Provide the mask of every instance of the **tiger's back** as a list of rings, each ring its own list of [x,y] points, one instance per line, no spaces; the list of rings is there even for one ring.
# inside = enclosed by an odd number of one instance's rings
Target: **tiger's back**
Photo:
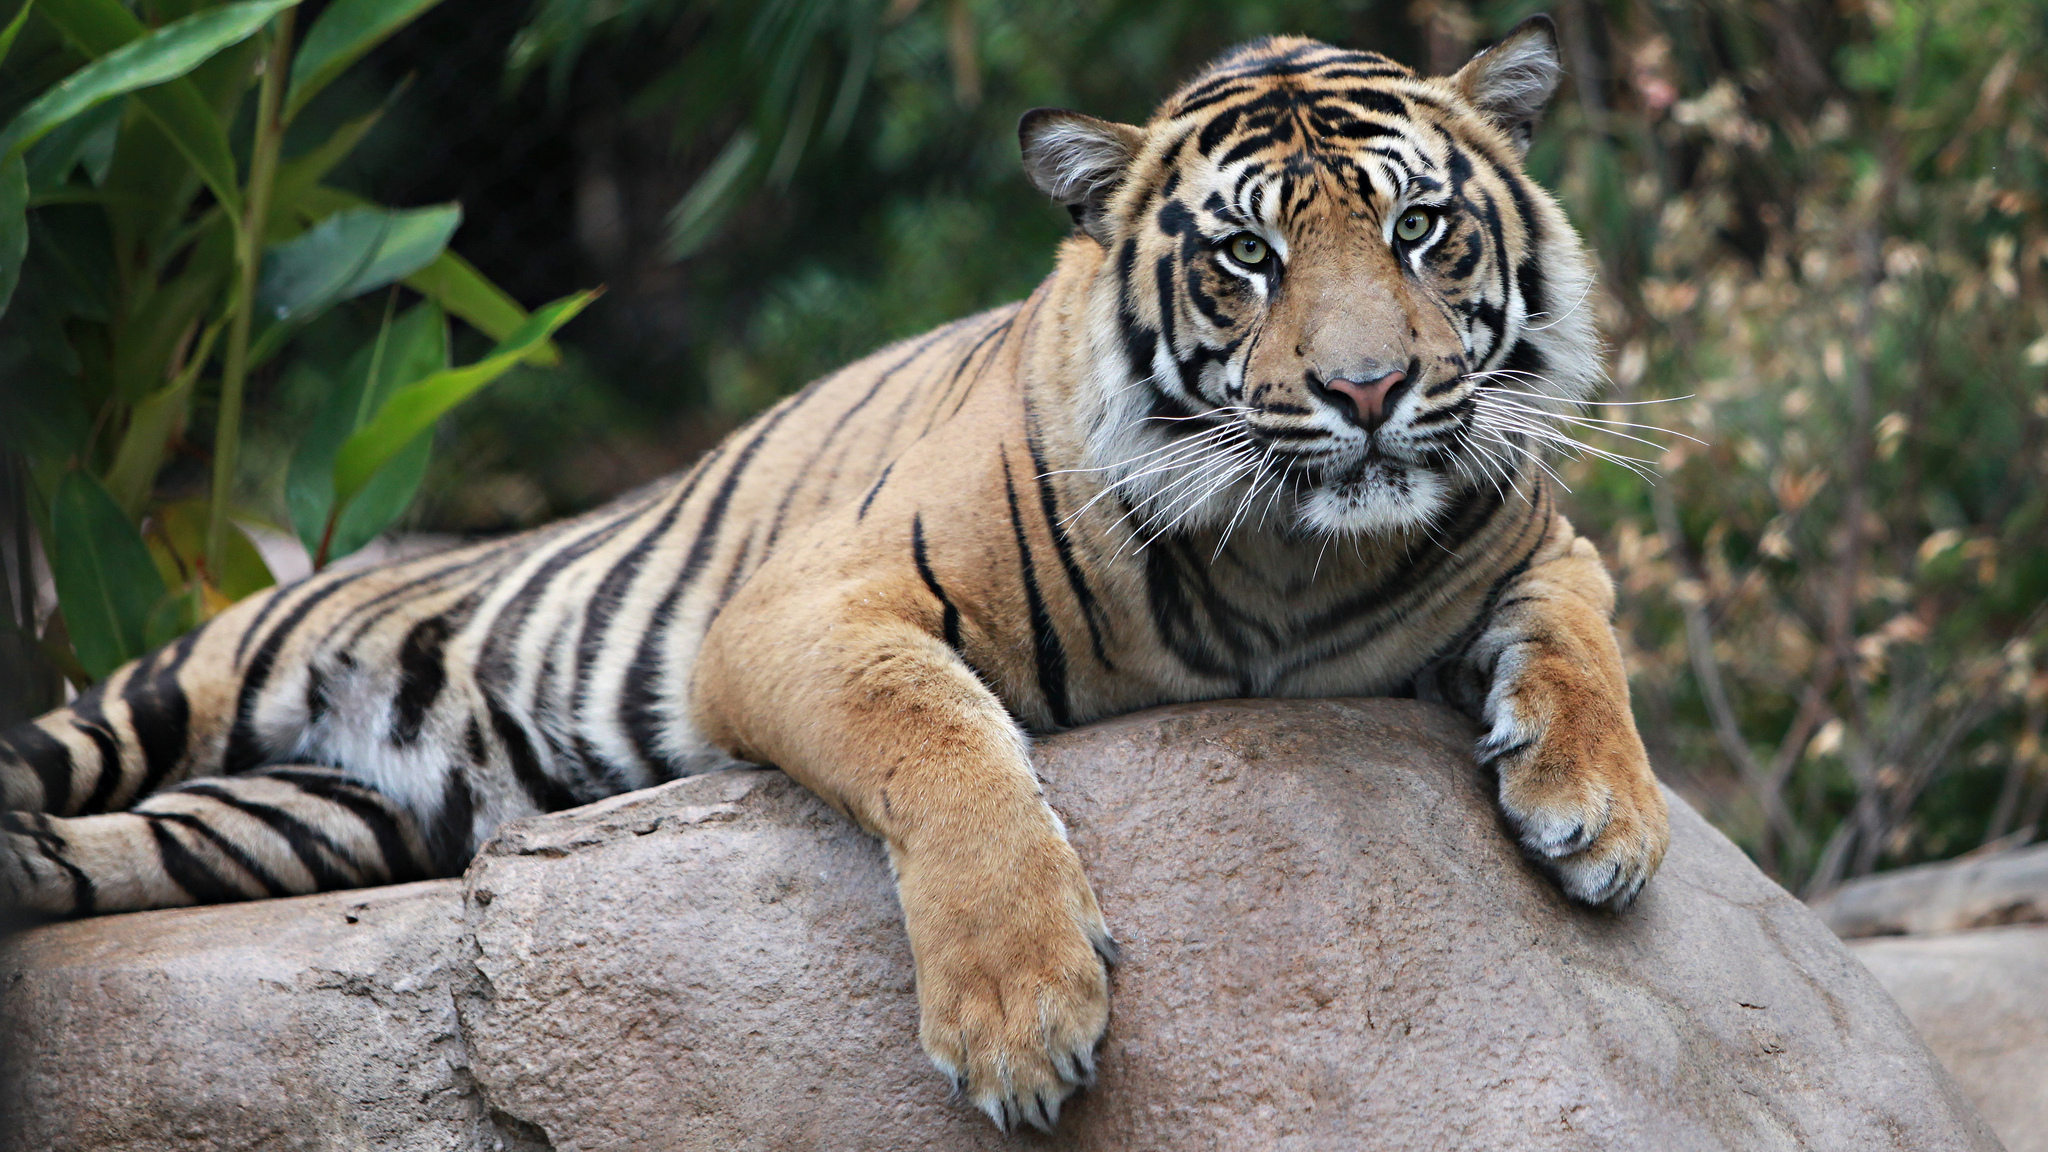
[[[333,571],[253,596],[171,645],[121,669],[62,710],[0,736],[0,811],[27,833],[25,812],[64,817],[120,811],[187,778],[239,774],[278,764],[339,766],[412,812],[425,828],[425,859],[409,850],[388,862],[390,880],[458,871],[483,837],[503,820],[572,806],[732,762],[697,735],[689,716],[690,670],[704,631],[742,583],[780,548],[836,516],[858,523],[897,452],[944,422],[946,407],[989,380],[1019,306],[1011,305],[885,348],[781,402],[686,471],[578,517],[535,530],[379,567]],[[245,871],[223,866],[193,901],[270,895]],[[22,903],[51,913],[122,911],[128,902],[74,887],[71,898]]]

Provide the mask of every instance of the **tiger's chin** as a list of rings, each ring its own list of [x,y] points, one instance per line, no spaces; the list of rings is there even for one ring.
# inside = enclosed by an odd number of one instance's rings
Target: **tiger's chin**
[[[1364,462],[1356,473],[1327,481],[1310,492],[1299,505],[1300,518],[1312,530],[1335,533],[1378,534],[1426,526],[1446,508],[1454,491],[1450,479],[1428,468],[1380,457]]]

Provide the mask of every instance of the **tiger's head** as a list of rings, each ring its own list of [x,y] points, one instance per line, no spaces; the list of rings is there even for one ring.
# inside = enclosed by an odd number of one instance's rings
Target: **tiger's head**
[[[1026,170],[1037,187],[1065,205],[1102,253],[1089,293],[1088,450],[1153,532],[1280,515],[1288,527],[1326,533],[1424,529],[1463,494],[1499,486],[1535,462],[1556,407],[1584,399],[1604,376],[1590,309],[1591,263],[1561,208],[1521,170],[1534,125],[1561,78],[1553,23],[1538,15],[1448,77],[1422,77],[1382,56],[1299,38],[1265,38],[1230,51],[1172,95],[1142,129],[1056,109],[1027,112],[1019,127]]]

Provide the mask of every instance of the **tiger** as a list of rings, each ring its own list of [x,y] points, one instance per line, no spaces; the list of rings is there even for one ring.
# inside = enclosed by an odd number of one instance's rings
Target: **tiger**
[[[0,898],[21,913],[56,918],[259,898],[456,875],[499,824],[740,762],[780,768],[883,842],[912,951],[923,1049],[959,1095],[1001,1127],[1052,1130],[1069,1095],[1093,1079],[1117,944],[1031,761],[1032,737],[1151,706],[1238,697],[1415,696],[1470,714],[1506,827],[1575,902],[1625,911],[1660,864],[1668,839],[1666,807],[1633,720],[1603,561],[1559,511],[1536,420],[1585,400],[1603,380],[1602,346],[1583,304],[1595,286],[1590,258],[1562,210],[1522,167],[1535,125],[1562,77],[1554,25],[1539,15],[1446,76],[1424,77],[1381,54],[1279,36],[1232,48],[1172,93],[1143,127],[1037,108],[1018,125],[1025,175],[1074,219],[1051,273],[1027,298],[886,347],[778,402],[684,472],[573,519],[380,567],[325,571],[249,598],[0,740]]]

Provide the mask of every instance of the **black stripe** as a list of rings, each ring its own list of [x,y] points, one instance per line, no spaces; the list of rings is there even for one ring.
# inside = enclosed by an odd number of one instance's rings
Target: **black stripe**
[[[261,767],[268,760],[268,753],[260,744],[254,728],[254,713],[257,701],[272,672],[279,650],[315,607],[348,585],[348,580],[338,580],[306,595],[266,638],[251,657],[238,694],[234,719],[223,758],[222,772],[233,775]]]
[[[398,822],[405,817],[394,810],[395,805],[365,784],[325,772],[286,769],[269,774],[275,778],[291,783],[305,793],[350,811],[374,835],[386,867],[386,883],[399,883],[430,875],[427,863],[417,858],[405,840]]]
[[[86,873],[63,856],[60,850],[66,846],[61,836],[54,831],[50,818],[44,815],[0,811],[0,828],[33,841],[41,855],[67,874],[71,882],[73,910],[80,915],[91,915],[97,910],[96,885]]]
[[[485,697],[493,730],[505,747],[515,776],[531,802],[543,812],[554,812],[577,806],[579,802],[563,785],[546,774],[522,725],[504,709],[495,696],[487,691]]]
[[[887,464],[878,478],[870,488],[858,507],[856,520],[862,520],[875,498],[886,482],[896,461],[892,460]]]
[[[196,816],[180,812],[151,812],[143,815],[151,821],[176,823],[197,833],[208,841],[224,856],[251,876],[267,895],[273,897],[292,895],[293,891],[269,870],[218,831]]]
[[[675,765],[659,752],[657,705],[668,696],[660,657],[681,598],[699,575],[716,546],[723,521],[739,481],[754,456],[780,422],[796,409],[793,404],[776,409],[738,452],[706,508],[688,554],[640,640],[620,700],[620,721],[642,759],[664,779],[674,779]]]
[[[1114,666],[1105,653],[1098,616],[1103,610],[1074,556],[1071,541],[1061,524],[1055,491],[1034,432],[1035,418],[1027,401],[1027,445],[1034,467],[1042,512],[1071,591],[1082,612],[1090,637],[1092,654],[1105,669],[1114,670]]]
[[[998,324],[980,335],[954,363],[953,370],[944,387],[938,390],[931,409],[920,435],[928,434],[939,422],[939,413],[975,357],[990,340],[1007,334],[1015,318],[1013,313]],[[980,379],[982,372],[978,371],[947,418],[957,414],[972,391],[972,384]],[[984,359],[983,372],[988,363]]]
[[[101,761],[98,775],[92,790],[77,811],[87,814],[105,813],[124,776],[122,757],[118,740],[104,712],[102,693],[96,689],[83,694],[72,704],[73,726],[88,736],[95,744]],[[145,662],[136,666],[130,673],[131,677],[142,675],[146,667]]]
[[[484,685],[509,687],[518,678],[513,653],[523,636],[527,619],[555,580],[565,568],[609,542],[630,524],[632,516],[625,516],[606,521],[582,535],[561,544],[529,574],[526,580],[487,623],[484,643],[476,664],[477,680]]]
[[[472,854],[471,840],[474,828],[474,798],[464,765],[453,764],[448,767],[440,807],[431,826],[423,832],[436,876],[458,876]],[[481,734],[472,721],[469,731],[481,739]]]
[[[325,717],[331,706],[327,685],[327,674],[316,660],[308,660],[304,707],[306,715],[305,723],[308,728],[318,725]]]
[[[927,587],[942,605],[942,630],[946,643],[957,653],[961,650],[960,629],[960,613],[938,581],[929,563],[921,521],[921,515],[913,515],[913,557],[916,568]]]
[[[281,838],[313,878],[318,890],[323,891],[356,887],[359,883],[357,879],[337,869],[331,860],[343,861],[358,869],[362,866],[351,854],[324,833],[288,811],[270,804],[246,799],[223,787],[211,784],[197,783],[178,787],[177,792],[205,797],[249,816],[266,825]]]
[[[250,898],[250,894],[231,886],[155,819],[150,818],[149,826],[156,842],[163,872],[199,904],[218,904],[242,901]]]
[[[70,800],[73,769],[72,756],[67,746],[33,722],[21,723],[0,737],[0,743],[18,760],[32,769],[39,779],[42,792],[41,810],[62,814],[67,811]],[[28,806],[9,797],[9,805]]]
[[[299,589],[299,585],[320,577],[316,575],[301,581],[274,589],[274,594],[265,600],[254,619],[244,629],[237,642],[233,663],[237,666],[242,665],[248,647],[262,631],[271,614],[290,598]]]
[[[445,686],[447,678],[444,660],[444,648],[451,631],[446,615],[435,615],[419,621],[408,632],[399,649],[400,685],[392,703],[390,739],[394,745],[404,746],[417,742],[427,713]]]
[[[703,477],[722,453],[722,449],[710,453],[686,476],[674,498],[655,525],[625,552],[606,573],[591,596],[576,647],[576,672],[571,703],[573,726],[578,727],[588,693],[588,682],[600,653],[606,645],[610,625],[647,558],[663,540],[681,513]]]
[[[1056,728],[1071,727],[1072,721],[1067,694],[1065,651],[1043,601],[1021,515],[1006,450],[1002,456],[1008,504],[1013,531],[1019,554],[1021,576],[1025,592],[1033,641],[1033,653],[1039,686]]]
[[[749,573],[748,562],[752,554],[754,537],[751,533],[742,538],[741,546],[730,567],[707,618],[706,627],[708,631],[710,622],[715,620]]]
[[[456,584],[459,577],[468,577],[472,586],[484,584],[499,575],[495,570],[476,574],[473,570],[491,567],[508,558],[516,561],[544,547],[558,537],[595,519],[615,513],[622,519],[635,514],[630,495],[590,515],[564,521],[512,537],[482,553],[446,565],[406,581],[350,607],[334,624],[330,635],[348,634],[340,643],[329,642],[328,649],[346,653],[372,629],[395,614],[416,607],[421,600],[448,585]]]
[[[190,733],[190,703],[178,681],[178,675],[196,645],[200,632],[195,630],[168,648],[160,650],[132,672],[121,693],[129,711],[128,728],[143,753],[144,775],[133,795],[139,796],[151,793],[174,775],[187,756]]]

